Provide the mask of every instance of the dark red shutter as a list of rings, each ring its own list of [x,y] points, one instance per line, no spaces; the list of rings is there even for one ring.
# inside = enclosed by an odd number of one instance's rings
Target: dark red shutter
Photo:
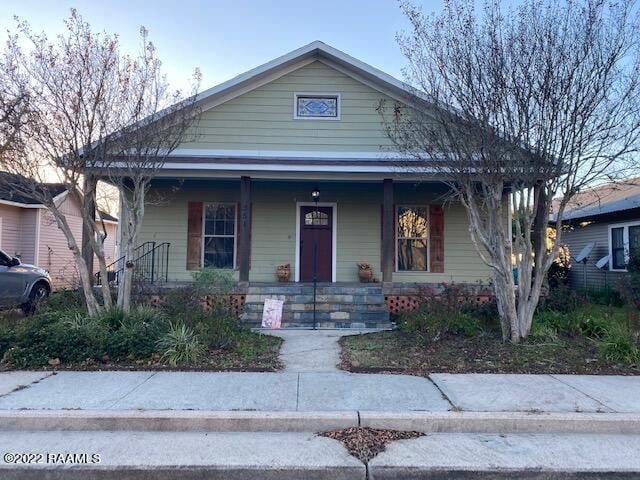
[[[188,202],[188,228],[187,251],[187,257],[186,266],[187,270],[198,270],[201,266],[203,242],[202,232],[203,218],[203,202]]]
[[[430,272],[435,273],[444,273],[444,211],[442,205],[430,205],[429,210],[429,216],[430,226],[429,230],[430,252]]]

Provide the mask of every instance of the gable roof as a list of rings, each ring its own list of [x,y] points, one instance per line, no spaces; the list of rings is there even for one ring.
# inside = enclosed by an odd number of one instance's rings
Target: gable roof
[[[407,84],[386,73],[355,58],[321,41],[317,40],[250,70],[220,84],[202,92],[195,99],[200,104],[210,104],[222,99],[226,101],[234,97],[232,92],[245,93],[258,86],[272,80],[270,76],[279,71],[287,72],[288,68],[298,66],[305,61],[309,63],[318,60],[348,75],[357,80],[397,99],[417,98],[418,92]],[[264,83],[260,83],[261,79]]]
[[[0,189],[0,200],[26,205],[38,206],[42,204],[36,198],[18,193],[14,190],[8,189]],[[66,192],[66,186],[61,183],[42,183],[37,186],[43,192],[48,191],[52,198],[55,198]],[[25,184],[29,181],[25,178],[16,174],[12,174],[8,172],[0,171],[0,177],[2,177],[2,184],[14,185]]]
[[[621,181],[605,183],[584,191],[575,196],[565,209],[564,218],[566,220],[578,219],[638,208],[640,208],[640,177]],[[554,201],[554,210],[556,212],[559,198]],[[551,214],[551,220],[555,220],[555,214]]]
[[[14,206],[25,208],[43,208],[42,202],[31,196],[23,195],[11,190],[0,189],[0,203],[7,203]],[[62,183],[42,183],[37,186],[44,191],[48,191],[52,198],[56,199],[60,198],[67,193],[67,187]],[[12,174],[8,172],[0,171],[0,176],[5,180],[7,179],[15,184],[28,181],[26,178],[16,174]],[[98,210],[103,221],[117,223],[118,219],[104,211]]]

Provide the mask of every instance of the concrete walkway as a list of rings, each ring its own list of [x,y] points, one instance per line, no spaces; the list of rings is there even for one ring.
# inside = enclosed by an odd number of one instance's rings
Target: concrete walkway
[[[280,351],[280,356],[285,365],[284,372],[337,372],[340,359],[340,348],[337,342],[342,336],[362,334],[370,332],[362,330],[324,330],[283,329],[281,330],[260,330],[264,333],[285,339]]]

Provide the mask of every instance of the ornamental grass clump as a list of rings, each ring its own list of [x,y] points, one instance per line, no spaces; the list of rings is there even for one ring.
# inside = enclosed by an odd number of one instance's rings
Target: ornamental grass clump
[[[174,366],[195,363],[203,357],[206,351],[206,347],[201,342],[193,330],[188,327],[183,323],[170,323],[169,330],[157,343],[158,348],[162,353],[161,359],[167,362],[169,365]]]

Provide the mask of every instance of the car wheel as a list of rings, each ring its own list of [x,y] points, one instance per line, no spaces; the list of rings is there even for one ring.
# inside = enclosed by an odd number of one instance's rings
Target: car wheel
[[[21,306],[21,308],[25,314],[29,315],[35,313],[36,309],[40,302],[41,302],[47,298],[50,292],[48,286],[42,283],[37,283],[32,289],[29,295],[29,301]]]

